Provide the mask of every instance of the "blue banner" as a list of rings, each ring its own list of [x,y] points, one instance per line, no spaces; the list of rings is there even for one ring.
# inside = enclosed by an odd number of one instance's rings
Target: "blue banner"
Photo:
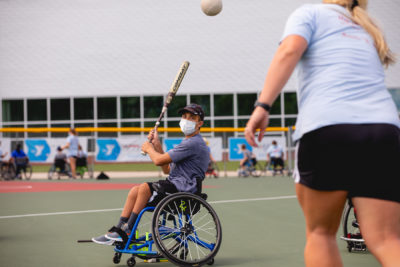
[[[42,139],[28,139],[24,141],[26,145],[28,150],[27,155],[30,161],[34,162],[39,161],[46,161],[50,153],[50,148],[46,140]]]
[[[229,160],[239,160],[243,159],[243,154],[241,150],[241,146],[244,144],[245,144],[248,150],[251,151],[254,149],[249,145],[245,139],[246,138],[229,138]]]
[[[121,151],[121,148],[116,139],[97,139],[97,144],[99,148],[98,153],[96,157],[96,160],[101,161],[116,161]]]

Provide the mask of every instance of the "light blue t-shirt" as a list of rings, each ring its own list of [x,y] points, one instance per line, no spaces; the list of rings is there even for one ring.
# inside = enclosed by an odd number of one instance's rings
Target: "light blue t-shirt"
[[[267,156],[268,154],[272,159],[272,157],[277,158],[281,158],[283,155],[283,149],[278,145],[272,145],[268,148],[267,152]]]
[[[77,156],[78,152],[78,148],[79,144],[78,138],[74,135],[70,134],[67,139],[67,142],[70,144],[68,148],[68,157]]]
[[[307,41],[308,46],[297,67],[298,75],[298,96],[299,112],[293,137],[294,141],[298,140],[306,133],[319,128],[330,125],[349,123],[355,124],[370,123],[389,123],[400,127],[398,113],[393,100],[384,83],[384,71],[372,38],[364,29],[350,20],[351,15],[345,8],[334,4],[308,4],[302,6],[292,13],[288,20],[281,40],[290,35],[300,35]]]
[[[195,193],[197,190],[197,179],[204,179],[206,170],[208,169],[209,159],[210,161],[208,148],[200,134],[198,134],[192,137],[183,139],[181,143],[167,152],[173,161],[170,165],[170,171],[168,179],[175,185],[178,191]]]

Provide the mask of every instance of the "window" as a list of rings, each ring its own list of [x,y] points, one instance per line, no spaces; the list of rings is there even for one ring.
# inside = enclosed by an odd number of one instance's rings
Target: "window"
[[[51,99],[50,103],[51,109],[51,120],[70,120],[70,99]]]
[[[178,114],[178,110],[186,106],[186,95],[182,95],[178,96],[175,96],[173,100],[169,106],[167,111],[168,115],[168,117],[182,117],[180,116],[182,115]]]
[[[74,101],[74,119],[77,120],[83,120],[94,119],[94,109],[93,111],[94,105],[93,98],[75,98]]]
[[[257,99],[257,94],[237,94],[238,116],[239,115],[251,115],[251,112],[252,114],[254,108],[254,104]]]
[[[205,116],[210,116],[210,96],[208,95],[191,95],[190,98],[190,103],[195,103],[201,106],[202,106],[203,110],[205,114]]]
[[[124,119],[136,118],[140,118],[140,97],[121,97],[120,102],[121,107],[120,108],[121,114],[121,118]],[[127,126],[125,127],[129,127],[131,126]]]
[[[222,95],[214,95],[214,116],[232,116],[233,114],[233,95],[231,94],[224,94]]]
[[[163,97],[161,96],[147,96],[145,97],[144,98],[144,118],[158,118],[160,114],[161,110],[163,106]]]
[[[269,120],[269,124],[268,127],[282,127],[282,120],[279,118],[272,118]]]
[[[117,117],[117,104],[115,96],[110,98],[98,98],[97,101],[97,109],[98,119],[116,119]]]
[[[29,138],[34,137],[47,137],[47,132],[37,132],[39,133],[32,132],[28,132],[27,135]],[[33,125],[28,125],[28,128],[47,128],[47,125],[45,124],[31,124]]]
[[[285,93],[284,97],[285,107],[285,114],[296,114],[298,113],[297,100],[297,95],[294,91],[293,93]]]
[[[214,122],[214,126],[217,127],[234,127],[234,123],[233,120],[215,120]]]
[[[155,126],[155,122],[157,121],[145,121],[144,123],[144,127],[153,127]],[[160,123],[159,127],[164,127],[164,122],[163,119]]]
[[[28,117],[28,121],[46,121],[47,119],[47,103],[46,99],[36,99],[34,100],[29,100],[27,101]]]
[[[137,127],[137,128],[141,127],[140,122],[121,122],[121,127]],[[121,135],[139,135],[142,133],[138,132],[121,132]]]
[[[66,138],[68,136],[68,132],[67,131],[65,132],[51,132],[51,136],[52,138],[54,137],[58,137],[62,138],[60,137]],[[72,126],[69,124],[52,124],[51,127],[54,128],[68,128],[68,129]]]
[[[296,118],[285,118],[285,127],[287,127],[294,126],[296,122]]]
[[[271,110],[270,114],[281,114],[281,95],[279,95],[273,104],[271,108]]]
[[[24,132],[4,132],[3,135],[3,137],[14,138],[24,138]],[[24,125],[3,125],[3,128],[24,128]]]
[[[246,127],[246,125],[249,119],[238,119],[238,127]]]
[[[75,123],[74,128],[79,128],[94,127],[94,123]],[[78,132],[79,136],[93,136],[94,134],[94,132]]]
[[[3,121],[6,122],[24,121],[24,115],[23,100],[3,100],[2,103],[2,113]]]
[[[98,132],[98,137],[116,137],[118,136],[118,132]],[[117,127],[117,123],[98,123],[98,127]]]

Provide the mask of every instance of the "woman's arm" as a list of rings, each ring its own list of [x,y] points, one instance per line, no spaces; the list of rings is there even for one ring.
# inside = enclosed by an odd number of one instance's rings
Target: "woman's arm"
[[[263,89],[258,99],[259,102],[267,104],[271,106],[280,93],[286,83],[290,77],[297,64],[307,47],[307,41],[302,37],[298,35],[290,35],[283,40],[274,56],[266,76]],[[245,131],[245,136],[250,145],[256,147],[257,145],[255,141],[255,133],[256,129],[261,129],[257,140],[261,141],[269,121],[269,113],[261,107],[256,107],[253,112],[248,122]]]

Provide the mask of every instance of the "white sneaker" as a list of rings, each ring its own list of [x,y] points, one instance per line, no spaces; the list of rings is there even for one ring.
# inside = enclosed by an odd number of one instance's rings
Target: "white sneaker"
[[[110,245],[110,246],[114,244],[115,241],[114,240],[110,240],[110,239],[105,236],[107,235],[101,235],[103,236],[99,236],[91,239],[95,243],[105,245]]]

